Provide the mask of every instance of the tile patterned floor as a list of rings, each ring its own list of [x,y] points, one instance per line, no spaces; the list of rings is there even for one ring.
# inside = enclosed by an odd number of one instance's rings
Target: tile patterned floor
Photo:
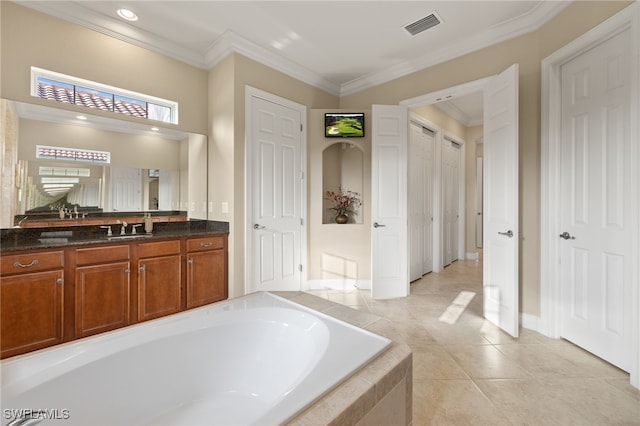
[[[482,270],[480,261],[456,261],[439,274],[432,273],[411,284],[411,294],[408,298],[378,301],[370,298],[368,290],[315,290],[308,293],[357,309],[373,313],[393,323],[400,336],[387,336],[405,341],[413,349],[413,425],[640,425],[640,391],[629,386],[629,375],[566,341],[551,339],[530,330],[522,329],[520,339],[515,339],[482,319]],[[461,291],[476,292],[475,296],[453,325],[438,319]]]

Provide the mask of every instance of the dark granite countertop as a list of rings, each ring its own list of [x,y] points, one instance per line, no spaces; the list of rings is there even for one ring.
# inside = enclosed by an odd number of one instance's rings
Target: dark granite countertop
[[[229,230],[228,222],[211,221],[192,219],[187,221],[177,222],[158,222],[153,224],[153,232],[148,236],[140,226],[137,235],[130,235],[131,228],[127,227],[127,236],[120,237],[120,229],[116,226],[112,226],[113,237],[109,239],[106,229],[102,229],[98,226],[76,226],[49,228],[18,228],[0,229],[0,252],[52,248],[61,248],[69,246],[76,246],[100,244],[112,244],[117,242],[144,241],[167,238],[222,234],[228,234]]]

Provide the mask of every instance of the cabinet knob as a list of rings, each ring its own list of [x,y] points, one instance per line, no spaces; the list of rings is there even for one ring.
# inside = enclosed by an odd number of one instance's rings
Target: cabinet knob
[[[192,265],[193,263],[193,258],[189,258],[187,262],[188,262],[188,264]]]
[[[63,284],[64,281],[63,278],[57,278],[56,280],[56,284]]]
[[[141,265],[139,268],[140,273],[141,272],[145,272],[146,268],[145,265]]]

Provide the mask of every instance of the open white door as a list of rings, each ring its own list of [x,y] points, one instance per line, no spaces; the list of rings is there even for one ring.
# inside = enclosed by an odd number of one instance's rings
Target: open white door
[[[377,299],[400,297],[406,297],[409,293],[408,233],[407,190],[408,115],[406,106],[372,105],[372,260],[372,298]]]
[[[638,211],[634,204],[637,187],[633,177],[632,144],[637,142],[631,137],[629,116],[624,112],[632,110],[631,30],[627,29],[563,64],[560,71],[561,81],[561,158],[559,207],[560,273],[560,335],[625,371],[631,371],[633,349],[632,326],[633,238],[634,221],[638,222]]]
[[[514,64],[499,75],[489,81],[484,92],[484,212],[483,271],[484,317],[516,338],[519,332],[518,273],[519,230],[518,217],[518,65]]]

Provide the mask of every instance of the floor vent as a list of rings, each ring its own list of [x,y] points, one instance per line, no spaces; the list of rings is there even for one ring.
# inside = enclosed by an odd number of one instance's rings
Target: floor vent
[[[441,23],[442,21],[440,17],[434,12],[419,20],[409,24],[403,28],[413,36],[414,36]]]

